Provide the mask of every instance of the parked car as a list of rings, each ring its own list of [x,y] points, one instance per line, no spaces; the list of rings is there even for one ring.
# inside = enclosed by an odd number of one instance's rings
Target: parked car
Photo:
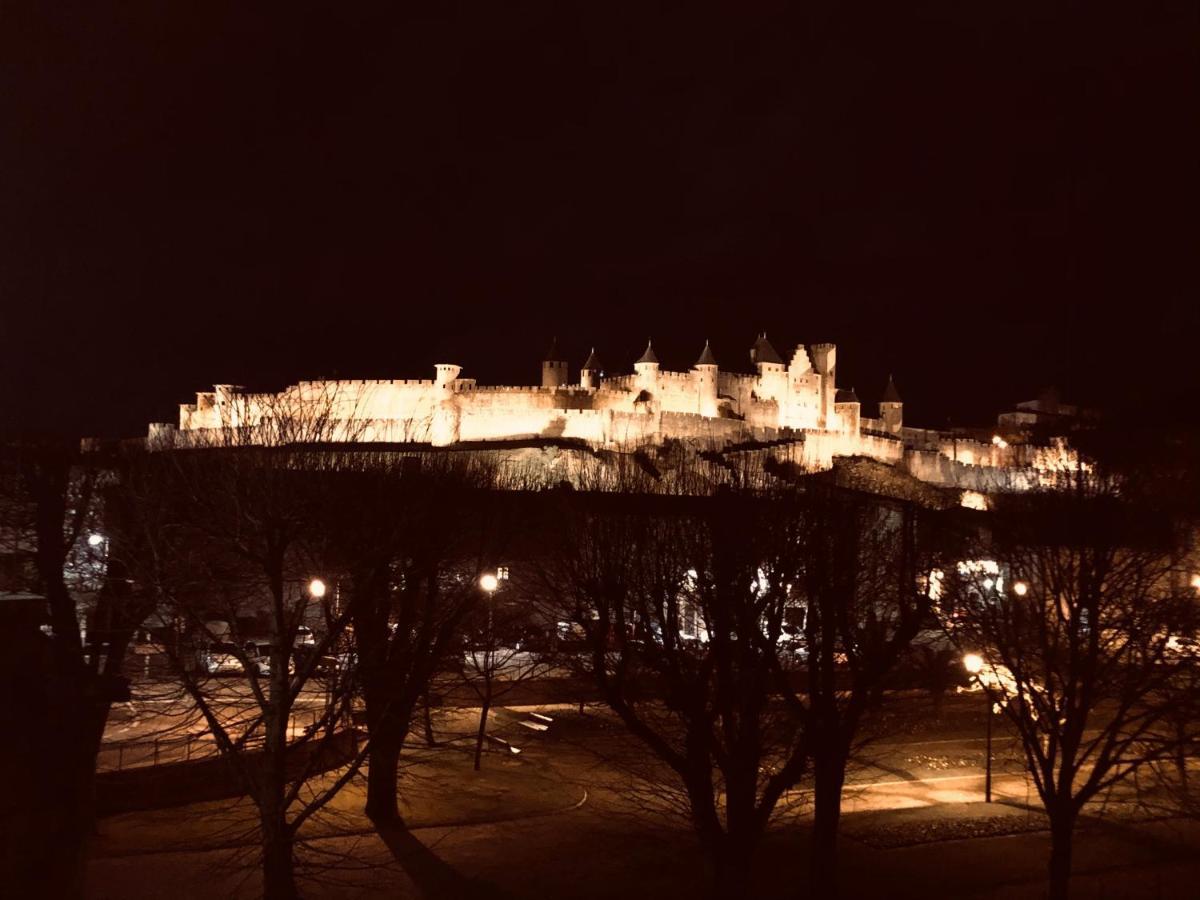
[[[297,629],[294,640],[294,646],[299,647],[310,647],[316,644],[314,633],[311,628],[302,624]]]
[[[243,650],[249,662],[255,669],[260,676],[269,676],[271,672],[271,643],[266,641],[250,641],[243,646]],[[288,666],[288,674],[295,674],[295,665],[293,660],[289,655]]]
[[[314,659],[313,647],[309,646],[297,647],[293,659],[293,670],[296,664],[302,668],[311,663],[311,674],[315,677],[331,678],[349,672],[354,666],[356,662],[356,656],[352,652],[322,655]]]
[[[203,649],[200,653],[200,663],[205,672],[212,675],[243,673],[245,668],[238,654],[238,648],[235,644],[227,642],[216,642]]]
[[[314,665],[313,674],[318,677],[331,678],[343,678],[348,675],[354,667],[356,660],[353,653],[344,653],[335,655],[328,655],[320,657]]]

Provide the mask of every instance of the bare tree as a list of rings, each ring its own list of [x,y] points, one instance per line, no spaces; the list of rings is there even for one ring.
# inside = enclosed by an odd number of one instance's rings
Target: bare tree
[[[480,600],[479,577],[494,566],[496,548],[502,539],[503,498],[496,490],[495,467],[465,454],[432,452],[399,456],[363,456],[352,462],[358,472],[346,482],[338,509],[330,511],[340,568],[344,573],[359,683],[364,703],[371,748],[368,769],[367,812],[377,823],[400,823],[397,796],[400,757],[417,708],[458,637],[463,619]]]
[[[814,784],[814,815],[811,854],[811,886],[817,897],[837,896],[836,846],[847,763],[856,749],[865,717],[880,704],[887,678],[928,618],[931,601],[919,584],[935,548],[932,525],[919,529],[922,511],[913,504],[840,488],[817,476],[806,485],[803,523],[794,551],[803,561],[796,588],[805,609],[806,684],[803,696],[792,700],[796,715],[803,724],[812,761]]]
[[[773,496],[728,487],[704,494],[700,469],[691,483],[696,494],[644,495],[563,492],[552,524],[559,539],[538,573],[547,597],[586,636],[585,667],[607,703],[645,747],[673,773],[685,795],[692,824],[713,865],[716,889],[724,896],[740,896],[747,889],[754,852],[778,802],[806,770],[807,746],[784,697],[792,696],[791,653],[781,640],[794,586],[801,575],[794,550],[800,524],[795,496],[790,490]]]
[[[484,597],[464,623],[465,647],[459,661],[458,676],[480,703],[480,714],[475,736],[474,769],[480,770],[487,733],[488,716],[494,704],[523,683],[547,676],[552,668],[552,659],[547,646],[530,646],[530,636],[534,629],[534,610],[526,597],[517,595],[517,591],[507,586],[507,570],[502,570],[501,577],[489,572],[482,576]]]
[[[5,444],[0,475],[0,530],[11,571],[5,588],[30,590],[44,597],[48,616],[48,679],[43,713],[51,718],[43,727],[53,737],[39,755],[38,765],[47,772],[38,808],[49,811],[51,833],[38,840],[35,854],[51,853],[55,859],[40,861],[41,870],[52,874],[54,892],[69,896],[81,893],[83,864],[94,818],[94,777],[97,755],[113,701],[127,695],[128,683],[123,674],[125,652],[132,634],[152,608],[143,594],[130,587],[121,560],[122,548],[108,527],[118,523],[125,509],[125,499],[117,490],[124,460],[115,455],[81,453],[78,446],[57,441]],[[26,720],[21,728],[39,727]]]
[[[136,518],[129,524],[140,552],[132,564],[135,581],[156,593],[160,612],[193,639],[164,646],[183,685],[258,810],[264,892],[267,897],[295,897],[294,845],[299,828],[354,776],[366,750],[344,750],[352,733],[339,730],[339,723],[350,721],[352,668],[324,665],[350,620],[350,611],[339,605],[337,591],[315,590],[332,569],[327,513],[339,502],[337,455],[322,446],[344,436],[345,424],[332,397],[310,397],[273,408],[259,400],[255,425],[233,424],[210,436],[205,448],[168,450],[147,456],[143,477],[129,487],[137,491]],[[244,695],[236,697],[213,676],[231,663],[246,678]],[[348,764],[334,780],[316,786],[309,776],[328,767],[332,757]],[[296,646],[307,621],[318,625],[313,647],[299,654]],[[308,727],[299,729],[294,713],[302,698],[309,714]],[[310,683],[319,673],[326,682],[315,692]]]
[[[1055,490],[999,499],[989,521],[990,531],[976,538],[972,555],[947,575],[944,608],[948,630],[960,648],[982,656],[980,682],[1019,736],[1029,771],[1050,822],[1052,845],[1048,868],[1051,897],[1068,896],[1074,827],[1086,804],[1128,781],[1149,763],[1173,757],[1170,722],[1172,689],[1191,660],[1172,655],[1172,643],[1195,636],[1196,608],[1177,573],[1178,556],[1169,521],[1137,501],[1136,489],[1122,476],[1082,460],[1060,478]]]

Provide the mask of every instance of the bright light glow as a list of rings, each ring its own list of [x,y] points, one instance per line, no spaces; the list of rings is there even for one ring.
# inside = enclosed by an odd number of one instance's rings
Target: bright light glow
[[[938,601],[943,595],[944,572],[940,569],[933,569],[929,574],[927,596],[933,601]]]
[[[479,580],[480,587],[485,591],[489,593],[494,592],[499,587],[499,580],[495,574],[491,573],[485,573]]]
[[[325,596],[327,589],[325,583],[319,579],[313,579],[310,583],[308,589],[311,596],[316,599],[320,599]]]
[[[965,577],[980,574],[995,576],[1000,574],[999,565],[995,560],[966,560],[958,562],[957,566],[959,574]]]
[[[757,570],[756,576],[752,581],[749,588],[751,592],[760,597],[765,595],[769,589],[769,583],[763,569],[760,566]]]
[[[1190,583],[1193,588],[1200,591],[1200,574],[1194,574],[1191,578]]]
[[[963,661],[963,665],[967,672],[973,675],[977,675],[982,671],[984,664],[983,658],[978,654],[972,653],[964,654]]]
[[[1013,590],[1016,595],[1021,596],[1025,596],[1028,591],[1028,587],[1026,583],[1022,581],[1016,581],[1013,585]]]
[[[992,442],[997,448],[1004,449],[1008,447],[1008,443],[1004,439],[998,435],[993,435]]]
[[[97,533],[89,534],[87,541],[91,547],[97,547],[104,543],[104,536]]]
[[[995,587],[996,583],[992,578],[986,578],[982,583],[983,587],[988,590],[990,590]]]
[[[982,511],[987,511],[989,507],[988,498],[980,492],[967,490],[962,492],[960,499],[960,505],[964,508]]]

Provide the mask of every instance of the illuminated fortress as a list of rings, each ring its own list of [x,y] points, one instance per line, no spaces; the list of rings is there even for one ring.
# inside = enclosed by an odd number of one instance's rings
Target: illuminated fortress
[[[707,343],[689,371],[664,371],[651,343],[633,366],[633,374],[608,374],[593,350],[572,383],[569,364],[553,345],[542,362],[541,386],[485,386],[462,376],[460,364],[439,363],[432,380],[352,380],[300,382],[278,393],[254,393],[233,385],[218,385],[180,407],[178,425],[151,424],[148,446],[218,446],[235,433],[243,444],[288,441],[347,441],[398,445],[465,446],[543,440],[625,452],[679,441],[708,451],[727,452],[768,447],[772,455],[813,472],[831,467],[834,457],[864,457],[903,468],[922,481],[977,490],[995,490],[1017,478],[1022,484],[1059,459],[1065,448],[966,440],[958,436],[904,426],[902,399],[890,378],[881,395],[876,418],[864,417],[856,393],[837,386],[837,348],[827,343],[797,346],[786,362],[762,333],[750,349],[753,374],[722,370]]]

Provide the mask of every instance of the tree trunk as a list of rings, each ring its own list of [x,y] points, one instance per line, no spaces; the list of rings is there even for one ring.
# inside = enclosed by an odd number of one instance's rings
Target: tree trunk
[[[810,856],[811,885],[813,896],[822,900],[838,897],[836,850],[845,772],[845,758],[835,750],[826,750],[817,754],[814,759],[814,815]]]
[[[1074,817],[1073,813],[1059,813],[1051,816],[1051,829],[1052,845],[1048,869],[1049,875],[1049,900],[1068,900],[1072,860],[1072,852]]]
[[[751,836],[732,834],[727,834],[716,844],[714,864],[714,895],[721,900],[738,900],[751,895],[751,880],[752,864],[755,842]]]
[[[491,699],[489,690],[485,696],[482,703],[477,735],[474,759],[474,770],[478,772],[481,768],[481,760],[484,741],[486,737],[487,719],[490,708]]]
[[[1175,765],[1180,783],[1180,787],[1185,801],[1191,803],[1188,794],[1189,784],[1187,766],[1187,751],[1189,747],[1189,736],[1186,722],[1176,718],[1175,727],[1176,732]]]
[[[365,812],[372,821],[384,824],[397,822],[400,818],[398,804],[398,766],[404,738],[390,717],[384,717],[371,732],[368,759],[367,797]]]
[[[432,747],[436,745],[435,735],[432,724],[429,694],[427,690],[422,696],[423,717],[424,733],[427,746]]]
[[[399,760],[418,698],[399,696],[395,683],[401,677],[384,669],[372,669],[364,693],[366,720],[369,739],[366,813],[374,822],[383,824],[399,822],[400,818],[397,796]]]
[[[266,799],[260,811],[262,823],[262,861],[263,895],[266,900],[295,900],[299,895],[295,885],[291,838],[283,809],[276,798]]]
[[[65,723],[53,752],[58,761],[51,767],[57,776],[45,788],[50,806],[57,811],[58,821],[51,837],[43,842],[53,850],[43,862],[51,894],[64,897],[82,897],[84,893],[84,877],[88,849],[95,822],[94,789],[97,741],[90,717],[94,711],[85,705],[74,707],[75,711]]]
[[[258,784],[258,801],[261,829],[263,893],[266,900],[291,900],[298,897],[294,879],[292,835],[288,824],[285,797],[287,785],[287,761],[290,711],[290,696],[287,670],[288,650],[280,645],[273,645],[271,653],[271,670],[267,705],[264,711],[264,746]]]

